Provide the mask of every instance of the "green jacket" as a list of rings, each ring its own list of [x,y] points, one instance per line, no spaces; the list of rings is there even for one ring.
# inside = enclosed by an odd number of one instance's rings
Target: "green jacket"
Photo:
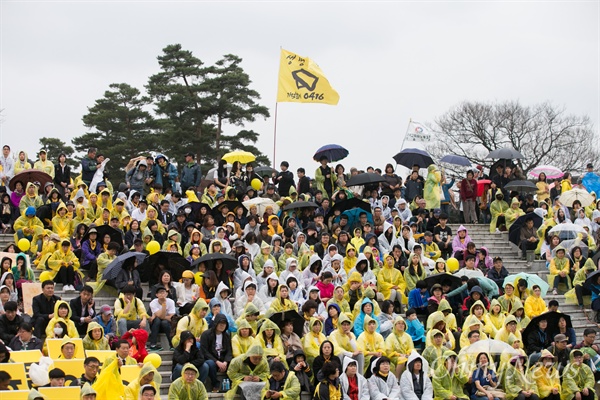
[[[578,365],[573,362],[573,351],[571,351],[570,358],[570,363],[565,368],[563,372],[561,400],[570,400],[575,398],[576,393],[581,391],[586,387],[592,393],[592,397],[595,398],[595,390],[594,392],[595,382],[594,375],[589,366],[584,363]]]
[[[468,381],[468,376],[462,372],[460,368],[457,368],[455,373],[451,375],[448,371],[446,365],[447,359],[452,356],[456,357],[456,353],[449,350],[444,353],[443,358],[443,362],[438,365],[433,375],[432,384],[435,395],[434,400],[445,400],[449,398],[453,395],[461,399],[467,399],[470,397],[464,393],[463,387]]]
[[[514,400],[522,390],[530,390],[537,394],[538,391],[536,382],[525,372],[520,372],[513,364],[509,364],[506,369],[504,379],[504,388],[507,400]]]
[[[187,370],[191,369],[195,371],[196,375],[196,380],[191,384],[187,384],[184,379],[183,376],[177,379],[170,385],[168,395],[168,400],[188,400],[207,399],[207,393],[205,387],[202,382],[198,380],[199,373],[196,367],[190,363],[183,365],[182,374]]]
[[[231,388],[225,395],[225,400],[233,400],[237,392],[238,387],[245,377],[250,375],[259,377],[262,382],[267,382],[270,370],[262,346],[255,344],[250,347],[246,353],[234,358],[231,362],[227,370],[227,374],[231,381]],[[249,364],[245,362],[249,357],[254,355],[263,357],[260,363],[252,369]]]

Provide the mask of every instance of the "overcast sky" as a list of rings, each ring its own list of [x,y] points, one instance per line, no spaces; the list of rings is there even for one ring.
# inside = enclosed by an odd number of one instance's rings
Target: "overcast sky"
[[[575,114],[589,114],[597,129],[600,121],[599,48],[599,27],[600,11],[598,2],[412,2],[408,3],[276,2],[82,2],[0,2],[1,58],[0,109],[4,109],[0,129],[0,140],[18,151],[38,152],[40,137],[58,137],[67,142],[86,131],[80,119],[112,83],[125,82],[142,89],[149,76],[159,71],[156,58],[167,44],[179,43],[209,65],[228,52],[244,58],[242,65],[253,81],[252,85],[262,96],[261,103],[270,108],[272,117],[246,126],[262,134],[258,145],[267,156],[273,158],[273,121],[280,47],[315,59],[341,97],[338,106],[280,103],[277,128],[277,164],[286,158],[294,171],[299,166],[305,166],[310,176],[318,164],[311,160],[313,152],[323,144],[338,143],[351,151],[344,165],[364,168],[368,165],[383,167],[400,149],[409,118],[427,123],[462,101],[493,101],[518,100],[527,105],[549,100]]]

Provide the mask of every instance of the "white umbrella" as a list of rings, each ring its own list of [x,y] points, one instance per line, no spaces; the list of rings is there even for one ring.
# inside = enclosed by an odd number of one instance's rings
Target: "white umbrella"
[[[252,205],[254,205],[257,207],[258,215],[262,216],[264,213],[267,206],[271,206],[275,215],[279,212],[280,207],[272,200],[268,198],[254,198],[245,202],[241,203],[249,210]]]
[[[557,224],[557,225],[550,229],[549,233],[574,232],[575,233],[586,233],[586,232],[582,226],[576,224],[570,223],[560,223],[562,224]]]
[[[568,207],[572,207],[575,200],[577,200],[581,203],[582,207],[586,207],[592,204],[595,198],[584,189],[575,188],[565,192],[561,194],[559,199],[560,203]]]

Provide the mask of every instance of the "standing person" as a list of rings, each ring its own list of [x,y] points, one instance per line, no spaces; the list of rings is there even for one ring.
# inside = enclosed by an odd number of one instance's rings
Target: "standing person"
[[[332,169],[328,164],[329,160],[328,160],[327,156],[322,156],[319,161],[322,164],[315,170],[315,178],[317,189],[321,191],[324,198],[331,198],[333,190],[335,183],[335,175]]]
[[[175,183],[178,178],[178,173],[176,167],[170,163],[166,156],[162,154],[158,154],[156,158],[156,164],[158,164],[160,176],[162,177],[163,193],[166,193],[170,190],[175,192]]]
[[[4,145],[2,150],[2,154],[0,157],[0,166],[2,167],[2,171],[0,173],[1,186],[8,186],[10,180],[14,175],[14,161],[10,154],[10,150],[11,150],[9,145]]]
[[[460,186],[460,198],[463,205],[464,218],[466,224],[477,223],[476,207],[477,189],[477,182],[474,178],[473,170],[469,170],[467,173],[466,178],[461,181]]]
[[[55,166],[54,181],[55,186],[63,198],[65,200],[65,190],[68,188],[72,188],[71,179],[71,170],[70,166],[66,164],[66,155],[63,153],[61,153],[58,158],[58,162]]]
[[[181,192],[184,193],[191,187],[198,189],[200,185],[202,175],[200,167],[195,160],[195,156],[193,152],[189,152],[185,154],[185,163],[182,170],[181,179]]]
[[[46,150],[42,149],[39,152],[38,157],[39,155],[39,159],[38,161],[34,163],[33,169],[35,169],[48,173],[53,179],[55,171],[53,163],[51,161],[47,160],[47,154]]]
[[[294,176],[292,172],[288,170],[290,164],[286,161],[282,161],[280,165],[281,171],[277,174],[273,173],[273,183],[278,185],[278,192],[281,197],[285,197],[289,195],[290,188],[295,185]]]
[[[426,201],[426,208],[431,209],[440,208],[441,204],[441,189],[442,175],[435,164],[433,164],[428,167],[428,173],[427,178],[424,185],[424,197]]]
[[[99,164],[96,159],[97,149],[93,147],[88,149],[87,156],[81,160],[82,181],[89,187],[95,173],[97,169]]]
[[[394,173],[394,169],[393,165],[388,163],[385,168],[385,173],[383,177],[386,181],[381,183],[382,189],[381,194],[389,196],[390,198],[394,196],[394,192],[398,189],[401,189],[402,185],[402,181],[400,177]]]
[[[305,169],[301,167],[297,169],[297,174],[298,178],[297,191],[298,195],[309,193],[311,188],[310,185],[310,179],[306,176]]]

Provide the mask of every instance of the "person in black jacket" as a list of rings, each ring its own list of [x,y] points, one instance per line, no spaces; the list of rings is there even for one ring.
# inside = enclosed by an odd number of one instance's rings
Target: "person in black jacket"
[[[526,341],[526,351],[529,356],[535,353],[539,353],[543,350],[551,346],[553,341],[553,338],[551,334],[547,329],[547,321],[544,319],[538,321],[538,328],[531,331],[525,339]],[[532,360],[532,362],[536,362],[539,357],[539,355]]]
[[[81,295],[71,300],[69,304],[72,312],[71,319],[74,323],[80,335],[86,334],[88,325],[96,316],[95,306],[93,298],[93,288],[88,285],[84,285],[79,294]]]
[[[169,208],[170,204],[168,200],[162,200],[160,204],[160,208],[158,211],[158,215],[157,219],[161,221],[161,222],[165,227],[170,225],[173,222],[174,218],[173,213],[169,212]]]
[[[328,340],[326,340],[321,344],[319,352],[319,356],[315,357],[313,364],[313,374],[316,385],[328,376],[320,372],[326,364],[331,363],[336,365],[338,370],[341,370],[342,363],[338,357],[334,353],[334,346],[332,342]]]
[[[310,193],[311,189],[310,180],[305,174],[305,169],[301,167],[297,169],[298,180],[297,191],[299,195],[301,194]]]
[[[17,335],[18,329],[20,325],[24,320],[21,316],[17,315],[17,303],[13,301],[9,301],[4,304],[5,315],[0,316],[0,338],[6,345],[11,341],[13,337]]]
[[[286,161],[282,161],[280,165],[281,171],[277,174],[273,173],[273,183],[278,185],[278,192],[281,197],[289,196],[289,191],[291,187],[295,185],[293,173],[288,170],[290,164]]]
[[[55,186],[58,190],[63,198],[65,200],[65,189],[71,185],[71,171],[70,166],[66,164],[66,155],[63,153],[61,153],[58,158],[58,163],[55,164],[55,168],[54,181]]]
[[[191,331],[183,331],[180,336],[180,342],[173,352],[173,367],[171,377],[171,381],[173,381],[181,376],[183,366],[187,363],[193,364],[200,372],[199,378],[203,383],[206,380],[209,370],[208,364],[206,364],[201,351],[196,345],[195,337]]]
[[[59,296],[54,295],[54,282],[51,280],[42,281],[42,293],[32,298],[32,308],[33,312],[32,321],[34,325],[34,333],[38,338],[43,339],[48,324],[51,318],[54,317],[54,307],[56,302],[61,299]]]
[[[202,333],[200,340],[200,347],[204,361],[207,366],[202,368],[208,368],[208,375],[211,381],[213,388],[220,388],[220,384],[217,378],[217,370],[222,373],[225,373],[232,359],[232,351],[231,338],[227,328],[229,328],[226,316],[222,314],[218,314],[214,320],[213,326],[208,330]]]

